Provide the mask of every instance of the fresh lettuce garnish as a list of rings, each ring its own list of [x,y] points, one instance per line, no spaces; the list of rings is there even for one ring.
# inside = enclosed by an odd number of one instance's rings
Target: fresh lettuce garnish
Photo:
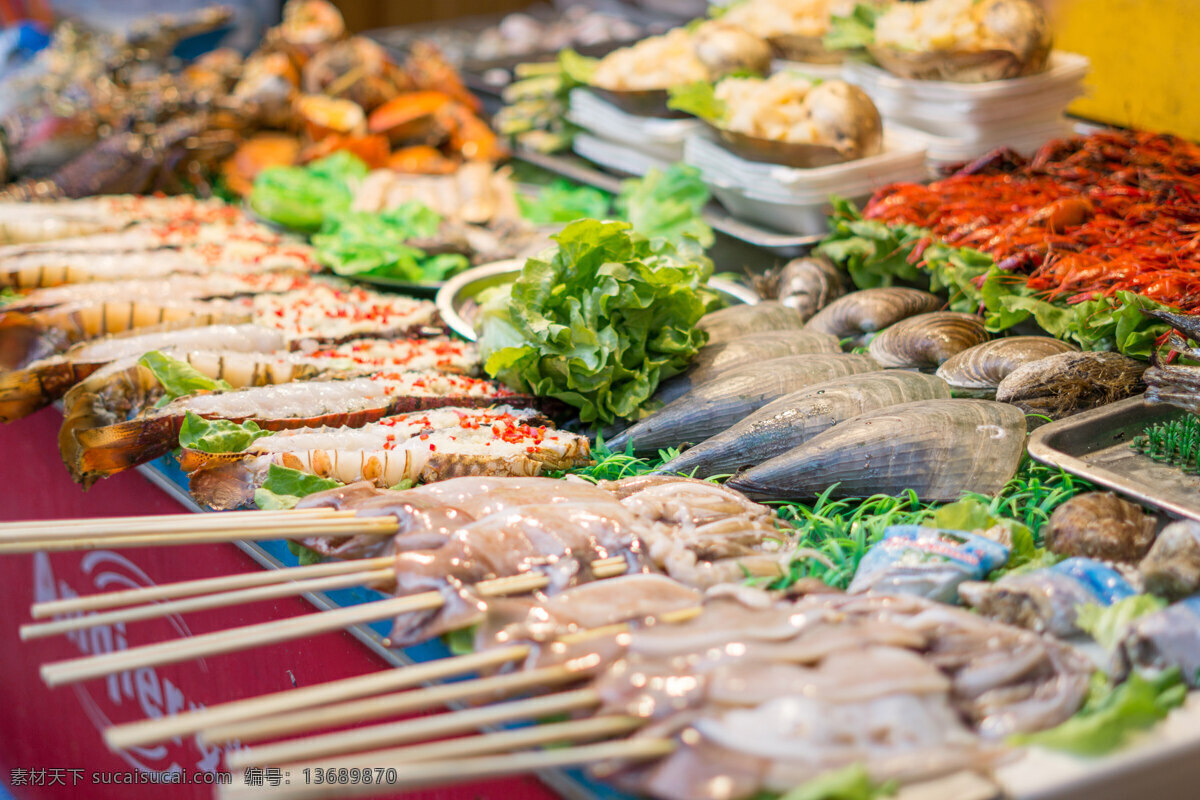
[[[341,482],[273,464],[268,467],[267,478],[256,491],[254,497],[255,503],[261,510],[289,509],[294,507],[303,497],[318,492],[343,486]]]
[[[452,630],[441,637],[453,656],[466,655],[475,652],[475,639],[477,626],[469,626],[469,627]]]
[[[1164,608],[1168,605],[1165,600],[1150,594],[1137,594],[1116,602],[1109,606],[1103,606],[1096,604],[1085,604],[1077,607],[1076,625],[1107,650],[1115,649],[1128,628],[1136,619]]]
[[[150,370],[165,392],[157,405],[161,407],[175,398],[203,391],[226,391],[232,389],[231,385],[223,380],[210,378],[197,370],[186,362],[166,355],[159,351],[150,351],[139,358],[138,364]]]
[[[630,222],[636,232],[647,238],[676,240],[686,236],[694,238],[705,249],[714,243],[714,233],[702,216],[702,210],[711,197],[698,168],[683,164],[674,164],[664,172],[652,168],[643,178],[624,181],[616,202],[616,212]]]
[[[698,81],[669,88],[668,108],[682,111],[717,125],[725,117],[726,111],[725,103],[716,97],[714,84],[705,81]]]
[[[938,242],[931,232],[915,225],[888,225],[878,220],[865,220],[853,203],[834,197],[830,235],[815,249],[848,271],[855,285],[862,289],[903,283],[929,287],[932,292],[948,292],[952,311],[983,312],[988,329],[995,332],[1005,331],[1031,318],[1054,337],[1076,342],[1086,350],[1116,350],[1134,358],[1148,359],[1155,350],[1155,340],[1168,330],[1168,326],[1142,313],[1145,308],[1169,308],[1141,295],[1125,291],[1072,304],[1045,300],[1027,286],[1023,277],[1001,270],[988,254],[969,248],[954,247]],[[924,246],[919,258],[912,257],[918,246]]]
[[[353,198],[351,183],[367,174],[368,168],[364,162],[348,152],[341,151],[302,167],[273,167],[262,171],[256,178],[248,200],[252,209],[263,218],[292,229],[309,232],[318,230],[328,215],[346,211],[350,208]]]
[[[682,372],[708,336],[694,326],[701,316],[719,306],[719,297],[705,285],[713,267],[692,239],[653,241],[632,231],[628,223],[583,220],[570,224],[554,237],[557,248],[527,262],[515,282],[494,291],[481,308],[481,347],[487,372],[517,389],[556,398],[579,409],[582,422],[611,422],[618,418],[632,418],[655,391],[660,381]]]
[[[879,784],[872,780],[863,764],[854,764],[849,766],[825,773],[782,795],[778,800],[871,800],[895,794],[899,787],[894,780]]]
[[[931,513],[930,522],[936,527],[949,530],[983,533],[995,528],[1002,528],[1007,534],[1010,555],[1006,567],[1011,569],[1028,562],[1036,556],[1037,549],[1033,531],[1027,526],[1015,520],[994,515],[985,502],[969,497],[943,506]]]
[[[179,445],[184,448],[213,454],[242,452],[255,440],[264,436],[270,435],[270,431],[262,430],[254,421],[247,421],[239,424],[228,420],[208,420],[191,411],[187,411],[179,433]]]
[[[581,219],[604,219],[610,216],[612,201],[611,195],[593,187],[574,184],[560,177],[543,188],[534,196],[518,195],[517,199],[522,217],[536,224],[566,223]]]
[[[875,5],[859,3],[848,17],[832,16],[830,23],[830,30],[823,38],[822,42],[826,49],[833,50],[859,49],[873,44],[875,40],[874,29],[876,20],[883,11]]]
[[[1187,689],[1176,667],[1152,677],[1135,671],[1115,689],[1101,672],[1093,676],[1091,693],[1083,708],[1064,723],[1043,731],[1010,737],[1009,742],[1019,745],[1032,745],[1089,756],[1103,755],[1123,745],[1134,732],[1147,729],[1166,717],[1170,710],[1182,704],[1186,696]]]
[[[319,233],[312,237],[317,259],[340,275],[369,275],[401,279],[415,283],[439,281],[468,267],[470,261],[462,254],[442,254],[430,256],[421,250],[405,243],[412,239],[432,237],[437,233],[441,220],[440,215],[416,201],[403,204],[395,209],[379,213],[345,211],[327,216]]]

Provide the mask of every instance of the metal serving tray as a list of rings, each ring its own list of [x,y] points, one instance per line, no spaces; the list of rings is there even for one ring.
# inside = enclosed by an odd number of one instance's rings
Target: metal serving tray
[[[1031,435],[1028,448],[1031,457],[1043,463],[1058,467],[1174,516],[1200,520],[1200,476],[1187,474],[1176,468],[1153,460],[1133,450],[1129,443],[1149,425],[1182,417],[1186,412],[1170,406],[1145,404],[1141,395],[1042,426]]]

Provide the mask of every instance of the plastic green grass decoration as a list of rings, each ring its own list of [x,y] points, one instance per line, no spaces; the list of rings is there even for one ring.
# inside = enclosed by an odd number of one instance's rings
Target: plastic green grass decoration
[[[1134,438],[1129,446],[1154,460],[1174,466],[1186,473],[1200,474],[1200,417],[1190,414],[1177,419],[1148,426],[1141,435]]]

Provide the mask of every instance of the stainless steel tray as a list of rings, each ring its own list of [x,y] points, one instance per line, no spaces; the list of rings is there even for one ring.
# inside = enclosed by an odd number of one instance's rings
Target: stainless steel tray
[[[1200,476],[1187,474],[1176,468],[1153,460],[1133,450],[1129,443],[1148,425],[1181,417],[1186,413],[1170,406],[1145,404],[1141,395],[1043,426],[1032,434],[1028,447],[1031,457],[1043,463],[1058,467],[1174,516],[1200,520]]]

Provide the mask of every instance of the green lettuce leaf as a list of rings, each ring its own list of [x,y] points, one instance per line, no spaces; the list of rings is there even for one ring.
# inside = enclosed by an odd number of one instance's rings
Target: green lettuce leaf
[[[670,87],[668,103],[669,108],[687,113],[716,125],[724,119],[726,112],[725,104],[716,97],[714,84],[705,81],[699,81]]]
[[[227,420],[207,420],[191,411],[187,411],[179,435],[179,443],[181,447],[208,453],[232,453],[244,451],[253,441],[264,436],[270,435],[270,431],[263,430],[251,420],[240,424]]]
[[[268,467],[267,477],[260,488],[256,490],[254,498],[256,505],[263,510],[267,510],[294,507],[303,497],[318,492],[343,486],[341,482],[273,464]]]
[[[1151,594],[1137,594],[1107,606],[1088,604],[1078,606],[1076,625],[1107,650],[1114,650],[1130,625],[1138,618],[1165,608],[1168,602]]]
[[[874,29],[875,23],[882,10],[874,5],[860,3],[848,17],[832,16],[830,26],[830,30],[823,39],[824,46],[830,50],[843,50],[863,48],[874,43]]]
[[[701,254],[693,239],[682,239],[678,245],[632,233],[629,223],[583,220],[570,224],[554,237],[557,248],[527,262],[515,282],[487,294],[480,311],[480,346],[487,372],[519,390],[556,398],[579,409],[582,422],[608,422],[635,417],[662,380],[682,372],[708,336],[694,327],[700,316],[719,306],[719,297],[704,285],[712,270],[712,263]]]
[[[188,395],[203,391],[223,391],[233,388],[227,381],[209,378],[186,362],[166,355],[159,351],[150,351],[139,358],[138,364],[150,370],[165,392],[164,398],[160,400],[159,405],[181,396]]]
[[[288,540],[286,544],[290,552],[297,557],[300,566],[306,566],[322,562],[323,558],[319,553],[293,540]],[[293,507],[295,503],[290,506],[279,506],[279,508],[289,508]],[[267,507],[260,506],[261,509],[267,510]],[[294,498],[298,502],[299,498]]]
[[[443,254],[428,256],[424,251],[406,244],[410,239],[431,237],[436,234],[441,223],[441,216],[419,202],[407,202],[395,209],[380,213],[343,211],[326,217],[319,233],[311,237],[318,261],[340,275],[369,275],[399,279],[417,283],[439,281],[470,266],[467,257],[460,254]]]
[[[313,161],[306,166],[306,170],[312,175],[321,178],[340,183],[348,187],[361,180],[370,172],[369,167],[362,159],[350,152],[341,150],[330,155]]]
[[[536,224],[564,223],[586,218],[603,219],[610,217],[611,197],[606,193],[593,187],[574,184],[564,179],[559,178],[540,190],[536,196],[530,197],[520,193],[517,198],[522,217]]]
[[[249,198],[250,207],[261,217],[289,228],[307,232],[319,230],[327,214],[349,210],[353,198],[349,187],[337,180],[315,174],[302,167],[273,167],[264,170],[256,177]]]
[[[1187,689],[1176,667],[1150,678],[1138,672],[1132,673],[1126,681],[1115,688],[1110,688],[1106,679],[1094,678],[1092,695],[1077,714],[1058,726],[1044,731],[1010,737],[1009,742],[1018,745],[1032,745],[1089,756],[1104,755],[1123,745],[1134,732],[1151,727],[1184,701]]]
[[[617,213],[632,224],[634,231],[650,239],[665,239],[675,241],[682,237],[692,237],[705,249],[714,243],[714,233],[702,216],[702,211],[711,196],[698,168],[683,164],[674,164],[664,172],[652,168],[643,178],[624,181],[616,201]]]
[[[899,785],[891,781],[881,784],[875,783],[863,765],[854,764],[843,768],[825,773],[782,795],[778,800],[871,800],[895,794]]]

